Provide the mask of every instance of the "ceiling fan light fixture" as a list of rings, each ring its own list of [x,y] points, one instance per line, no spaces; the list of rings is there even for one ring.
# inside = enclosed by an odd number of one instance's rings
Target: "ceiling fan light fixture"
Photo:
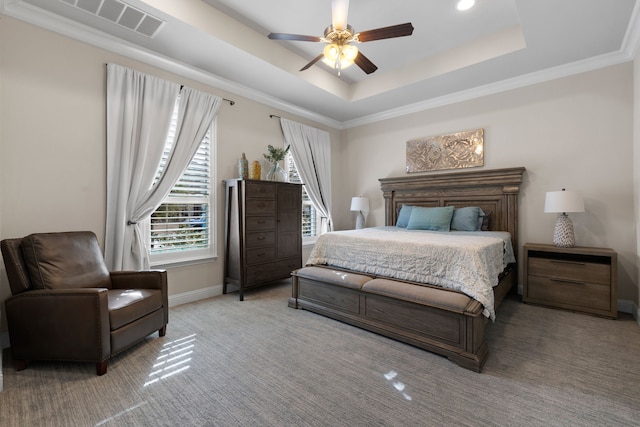
[[[457,2],[457,6],[456,6],[459,11],[463,11],[467,10],[471,8],[475,5],[475,0],[460,0]]]
[[[341,70],[355,63],[365,74],[371,74],[379,68],[359,51],[355,44],[372,41],[408,36],[412,35],[414,28],[410,22],[355,33],[352,27],[346,23],[348,10],[349,0],[332,0],[332,24],[325,29],[323,37],[284,33],[269,33],[268,38],[274,40],[317,42],[327,43],[323,51],[299,70],[304,72],[320,60],[337,71],[337,76],[341,77]]]
[[[326,45],[323,51],[324,57],[323,62],[334,68],[343,69],[353,64],[358,54],[358,50],[356,46],[352,45],[341,45],[333,43]]]

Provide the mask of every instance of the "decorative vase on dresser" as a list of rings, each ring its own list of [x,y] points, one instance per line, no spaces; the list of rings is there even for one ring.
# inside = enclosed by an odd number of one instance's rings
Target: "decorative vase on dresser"
[[[284,169],[280,167],[279,162],[272,162],[270,169],[267,173],[266,179],[270,181],[285,182],[287,181],[287,174]]]
[[[292,271],[302,267],[302,202],[301,185],[297,184],[271,181],[245,180],[232,179],[225,181],[226,191],[225,222],[225,280],[222,293],[227,293],[228,287],[237,288],[239,292],[239,300],[243,300],[245,290],[290,277]]]

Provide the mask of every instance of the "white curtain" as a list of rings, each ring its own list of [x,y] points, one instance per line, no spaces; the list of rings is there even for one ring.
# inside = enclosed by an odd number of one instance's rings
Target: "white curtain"
[[[305,186],[307,192],[312,202],[322,217],[322,226],[321,233],[333,230],[331,211],[331,161],[330,140],[328,132],[296,122],[281,118],[280,123],[286,143],[290,146],[291,153],[298,172]]]
[[[139,270],[149,268],[149,252],[148,248],[150,221],[150,216],[170,191],[190,162],[219,109],[222,99],[214,96],[187,88],[180,89],[180,85],[113,64],[107,65],[107,211],[105,245],[105,259],[110,270]],[[180,98],[176,135],[168,161],[158,181],[154,183],[164,148],[173,111],[179,92]]]

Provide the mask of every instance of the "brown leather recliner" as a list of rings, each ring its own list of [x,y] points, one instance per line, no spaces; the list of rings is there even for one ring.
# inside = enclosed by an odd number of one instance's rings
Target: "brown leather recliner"
[[[167,276],[165,270],[108,272],[95,233],[81,232],[39,233],[16,239],[4,239],[0,244],[12,294],[5,303],[12,355],[18,371],[25,369],[29,360],[53,360],[95,362],[98,376],[106,373],[108,359],[158,330],[160,337],[165,335],[168,318]]]

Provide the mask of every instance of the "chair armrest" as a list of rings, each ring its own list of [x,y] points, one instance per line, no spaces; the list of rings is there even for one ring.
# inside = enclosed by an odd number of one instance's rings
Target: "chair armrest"
[[[165,270],[147,270],[143,271],[116,271],[110,272],[113,289],[159,289],[166,292],[167,286],[167,274]]]
[[[28,360],[32,358],[67,360],[101,361],[108,358],[111,352],[110,337],[110,325],[108,309],[108,290],[104,288],[78,288],[76,289],[50,289],[27,291],[11,297],[5,301],[7,320],[12,350],[14,358]]]

